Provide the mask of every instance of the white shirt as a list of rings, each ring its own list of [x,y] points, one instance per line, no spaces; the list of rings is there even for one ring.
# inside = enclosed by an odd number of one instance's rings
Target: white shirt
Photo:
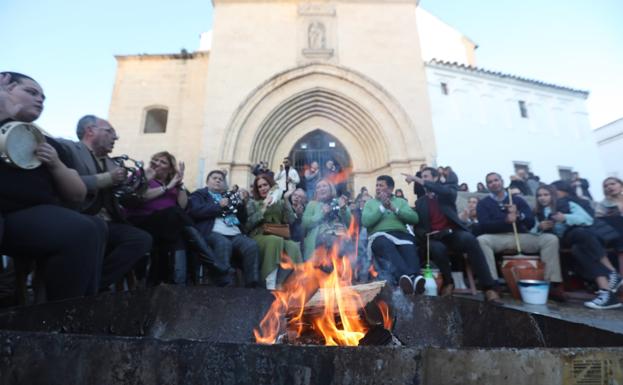
[[[296,185],[300,182],[300,178],[297,171],[294,167],[290,167],[288,171],[288,176],[291,180],[288,186],[288,191],[293,191],[296,189]],[[280,190],[282,191],[286,190],[286,173],[285,169],[280,171],[275,181],[279,186]]]

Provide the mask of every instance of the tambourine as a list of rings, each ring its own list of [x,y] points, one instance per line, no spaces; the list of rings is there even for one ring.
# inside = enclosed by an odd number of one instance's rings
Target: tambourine
[[[33,123],[28,123],[16,121],[12,121],[5,124],[0,127],[0,156],[5,162],[17,167],[24,169],[33,169],[41,166],[41,161],[35,155],[35,151],[38,146],[46,141],[41,129]]]

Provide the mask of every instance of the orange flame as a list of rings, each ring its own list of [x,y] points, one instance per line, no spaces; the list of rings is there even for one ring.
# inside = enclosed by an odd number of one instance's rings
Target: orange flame
[[[384,328],[391,331],[393,325],[393,321],[389,313],[389,308],[387,304],[383,301],[382,300],[378,301],[377,305],[382,315]]]
[[[257,343],[273,344],[279,335],[287,329],[300,337],[306,324],[311,324],[313,330],[319,333],[324,339],[325,345],[357,346],[360,339],[363,338],[368,328],[361,319],[359,312],[364,307],[359,295],[351,286],[353,273],[351,261],[352,256],[340,256],[340,242],[336,242],[329,250],[322,247],[318,248],[310,260],[302,264],[294,265],[287,256],[282,257],[281,266],[285,268],[293,268],[294,271],[284,285],[283,290],[273,292],[275,299],[270,308],[260,323],[259,328],[253,331]],[[358,228],[352,219],[348,232],[342,238],[357,239]],[[321,314],[305,314],[306,304],[309,308],[322,309]]]
[[[373,264],[370,264],[370,266],[368,270],[369,273],[372,278],[376,278],[378,276],[378,272],[375,269]]]
[[[352,171],[352,168],[348,167],[342,169],[338,172],[334,174],[327,175],[327,180],[329,180],[333,185],[337,185],[341,183],[347,182]]]

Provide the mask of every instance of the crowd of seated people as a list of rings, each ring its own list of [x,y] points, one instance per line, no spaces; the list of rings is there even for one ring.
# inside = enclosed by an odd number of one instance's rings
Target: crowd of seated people
[[[184,163],[167,151],[155,152],[145,170],[138,170],[141,183],[128,190],[129,170],[109,155],[119,137],[109,121],[87,114],[77,122],[77,141],[60,140],[47,136],[33,154],[42,166],[27,171],[0,161],[0,178],[11,183],[0,183],[0,252],[17,260],[37,261],[49,300],[91,295],[104,291],[132,271],[144,286],[165,282],[183,285],[196,280],[201,269],[212,285],[279,288],[288,277],[283,258],[293,265],[313,259],[319,246],[328,247],[355,235],[346,231],[356,223],[358,243],[355,278],[362,283],[374,277],[384,279],[410,296],[423,293],[422,262],[428,254],[443,278],[440,295],[451,295],[454,289],[450,252],[465,254],[488,301],[500,302],[496,252],[515,248],[516,237],[525,253],[538,254],[545,265],[545,279],[551,283],[551,298],[564,301],[560,249],[570,249],[571,266],[577,274],[597,286],[597,296],[584,304],[593,310],[621,307],[617,293],[623,281],[607,251],[613,249],[623,257],[623,182],[610,176],[603,183],[605,200],[594,204],[587,181],[575,174],[569,182],[559,181],[548,185],[521,169],[506,188],[502,175],[490,171],[473,195],[450,167],[431,168],[424,164],[415,175],[403,174],[417,198],[412,206],[391,175],[378,175],[373,195],[364,186],[353,200],[342,170],[333,159],[322,163],[311,159],[300,174],[287,156],[276,173],[263,161],[250,171],[255,177],[248,191],[228,184],[227,170],[212,170],[207,174],[206,185],[190,193],[184,185]],[[0,125],[12,121],[33,122],[42,113],[44,96],[41,86],[32,78],[16,73],[0,73]],[[466,210],[457,210],[457,194],[469,195]],[[534,209],[524,197],[531,195],[537,196]]]

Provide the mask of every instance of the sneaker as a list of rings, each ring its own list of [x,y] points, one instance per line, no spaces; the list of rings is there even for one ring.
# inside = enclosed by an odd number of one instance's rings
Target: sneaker
[[[415,294],[423,294],[425,291],[425,287],[426,281],[424,277],[420,275],[414,277],[413,280],[413,289]]]
[[[414,283],[411,277],[407,275],[402,275],[399,280],[399,281],[398,285],[405,295],[412,295],[414,292]]]
[[[599,290],[598,296],[592,300],[584,303],[584,305],[590,308],[595,309],[612,309],[617,308],[623,305],[618,301],[616,294],[610,291],[606,290]]]
[[[608,279],[608,286],[610,291],[614,293],[616,293],[623,284],[623,277],[615,271],[613,271],[609,274]]]

